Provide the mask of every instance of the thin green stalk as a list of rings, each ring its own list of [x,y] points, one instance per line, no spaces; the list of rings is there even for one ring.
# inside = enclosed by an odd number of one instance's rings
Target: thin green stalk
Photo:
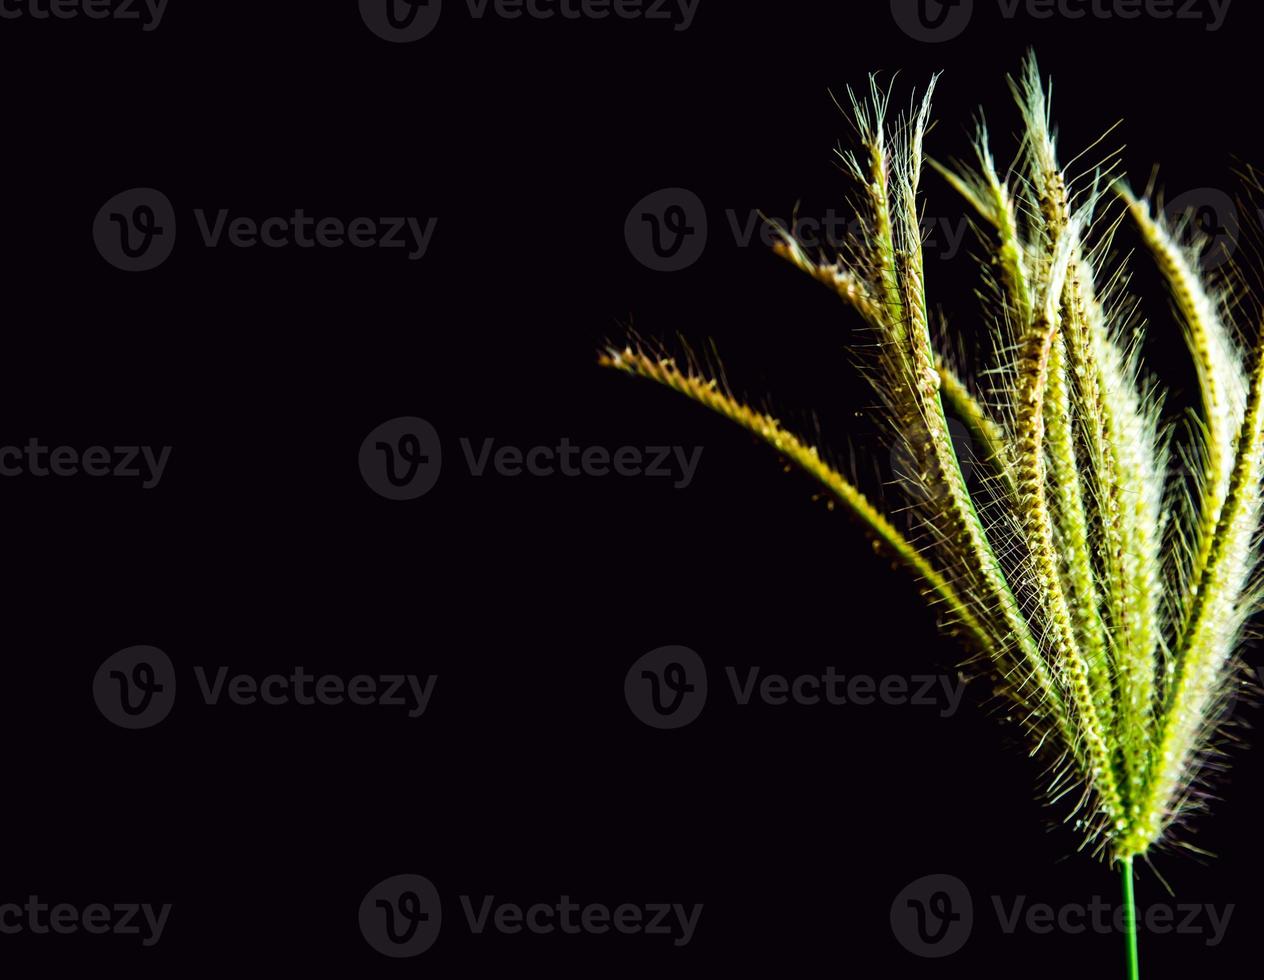
[[[1126,940],[1126,948],[1127,980],[1139,980],[1138,945],[1132,857],[1127,857],[1120,861],[1121,876],[1123,888],[1124,916]]]

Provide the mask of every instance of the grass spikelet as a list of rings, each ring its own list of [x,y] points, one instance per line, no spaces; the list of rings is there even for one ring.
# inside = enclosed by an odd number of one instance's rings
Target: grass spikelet
[[[976,126],[973,166],[930,164],[977,214],[984,250],[979,291],[990,356],[971,373],[991,380],[987,390],[973,390],[932,340],[919,216],[919,188],[931,93],[893,117],[891,92],[871,80],[866,100],[849,92],[859,147],[839,155],[854,184],[861,231],[835,256],[813,256],[782,228],[774,252],[827,287],[858,315],[866,336],[855,348],[857,367],[873,388],[887,438],[911,463],[900,477],[902,528],[778,420],[747,407],[700,370],[634,344],[607,348],[600,364],[670,387],[754,433],[825,486],[865,529],[876,548],[912,574],[927,598],[997,678],[1037,754],[1051,755],[1049,798],[1072,801],[1067,818],[1085,831],[1083,846],[1122,868],[1127,901],[1132,902],[1132,861],[1179,840],[1179,824],[1201,805],[1194,789],[1207,775],[1245,630],[1261,599],[1259,522],[1264,511],[1264,330],[1232,321],[1244,307],[1208,277],[1149,200],[1125,187],[1112,154],[1077,178],[1059,162],[1048,91],[1031,56],[1010,84],[1024,128],[1017,159],[1009,168],[997,168],[983,121]],[[1124,264],[1113,258],[1113,238],[1125,219],[1135,228],[1164,282],[1197,372],[1200,404],[1182,427],[1165,418],[1161,387],[1141,367],[1137,340],[1143,333]],[[951,438],[947,410],[966,425],[981,451],[986,478],[968,487]],[[1169,442],[1194,471],[1169,477]],[[1258,336],[1249,365],[1239,337]]]

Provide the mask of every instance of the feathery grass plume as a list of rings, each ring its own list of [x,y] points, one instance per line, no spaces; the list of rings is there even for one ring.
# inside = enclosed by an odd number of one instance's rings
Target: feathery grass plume
[[[855,184],[861,231],[833,258],[813,257],[783,228],[775,252],[835,292],[861,318],[868,342],[856,345],[858,366],[877,396],[885,435],[910,463],[900,475],[905,527],[899,528],[812,447],[769,416],[744,405],[690,361],[682,364],[635,341],[603,351],[599,363],[667,386],[752,431],[819,481],[861,523],[879,551],[908,569],[947,627],[960,635],[999,681],[1036,753],[1052,760],[1049,797],[1070,800],[1070,814],[1090,851],[1121,866],[1131,916],[1133,859],[1175,839],[1176,826],[1199,807],[1224,705],[1241,666],[1236,651],[1261,595],[1259,528],[1264,499],[1264,340],[1258,340],[1248,366],[1227,287],[1211,283],[1175,229],[1118,179],[1114,155],[1076,179],[1059,160],[1047,92],[1032,56],[1010,85],[1024,123],[1020,153],[1003,177],[995,164],[985,123],[976,128],[974,166],[931,164],[974,210],[985,251],[980,294],[991,353],[975,375],[991,379],[986,390],[973,391],[933,343],[927,304],[918,193],[931,92],[893,119],[890,93],[872,80],[864,100],[849,91],[859,150],[839,153]],[[1141,368],[1138,353],[1141,324],[1124,265],[1112,258],[1112,238],[1124,220],[1132,221],[1166,284],[1197,373],[1202,408],[1182,427],[1163,423],[1161,389]],[[948,427],[949,414],[964,422],[981,451],[985,475],[976,488],[968,487]],[[1167,481],[1169,442],[1194,472]],[[1136,975],[1135,926],[1129,936],[1129,973]]]

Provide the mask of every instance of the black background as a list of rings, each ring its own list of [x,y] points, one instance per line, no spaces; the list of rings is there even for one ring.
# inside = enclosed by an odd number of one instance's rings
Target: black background
[[[434,34],[413,44],[389,45],[367,31],[353,3],[172,3],[159,29],[94,21],[0,21],[5,122],[3,445],[173,445],[164,482],[145,492],[132,480],[4,479],[7,655],[0,716],[4,781],[0,901],[173,903],[164,939],[150,950],[128,937],[0,935],[0,962],[214,976],[232,968],[451,976],[541,967],[565,976],[886,970],[901,976],[1119,974],[1119,936],[1002,934],[988,896],[1057,904],[1115,897],[1116,880],[1037,799],[1038,775],[975,683],[955,717],[913,707],[735,707],[721,669],[886,675],[950,670],[960,656],[901,576],[873,558],[860,532],[752,438],[671,393],[596,368],[595,350],[630,321],[646,336],[716,343],[734,387],[830,445],[868,481],[889,472],[889,458],[864,425],[868,395],[847,361],[858,321],[826,292],[758,246],[737,248],[724,212],[815,215],[844,204],[833,148],[849,131],[829,94],[898,68],[902,100],[942,68],[931,155],[966,155],[972,111],[986,105],[999,161],[1009,161],[1016,118],[1003,82],[1032,44],[1051,75],[1065,158],[1123,117],[1126,171],[1142,185],[1157,161],[1168,191],[1235,187],[1233,163],[1255,158],[1255,42],[1264,12],[1239,0],[1218,33],[1195,21],[1003,18],[983,1],[962,37],[932,46],[903,34],[885,2],[744,4],[704,0],[687,32],[663,23],[475,19],[451,0]],[[1156,857],[1179,901],[1237,906],[1223,944],[1208,949],[1201,936],[1142,936],[1146,976],[1221,970],[1252,948],[1259,917],[1260,754],[1237,752],[1214,813],[1191,838],[1218,858]],[[206,707],[190,668],[223,665],[237,672],[438,673],[431,709],[416,721],[384,708]],[[430,253],[417,263],[394,251],[203,248],[190,213],[224,207],[234,215],[438,216]],[[653,936],[469,935],[456,898],[462,893],[514,901],[703,902],[699,929],[687,947]],[[457,440],[511,444],[704,445],[701,470],[687,491],[660,480],[469,477]],[[182,673],[173,715],[150,731],[123,732],[100,717],[89,692],[94,670],[113,651],[141,642],[165,649]],[[712,699],[699,720],[681,731],[651,731],[623,703],[623,675],[640,654],[669,642],[690,645],[711,665]],[[446,898],[443,934],[420,960],[388,961],[360,938],[355,909],[377,880],[407,871],[427,875]],[[444,439],[444,475],[424,499],[398,504],[373,495],[358,474],[355,452],[373,426],[401,414],[426,417]],[[917,960],[896,943],[887,920],[892,899],[912,879],[939,872],[960,876],[976,897],[975,935],[949,960]],[[182,237],[157,271],[126,275],[101,260],[89,229],[108,197],[136,186],[159,187],[176,203]],[[705,255],[681,273],[652,272],[624,243],[624,218],[643,195],[675,185],[699,194],[711,224]],[[965,338],[977,336],[970,238],[958,257],[929,261],[927,288]],[[1180,393],[1193,383],[1164,299],[1150,288],[1148,353]],[[929,173],[927,213],[959,218],[962,205]],[[1141,871],[1141,904],[1166,898],[1154,874]]]

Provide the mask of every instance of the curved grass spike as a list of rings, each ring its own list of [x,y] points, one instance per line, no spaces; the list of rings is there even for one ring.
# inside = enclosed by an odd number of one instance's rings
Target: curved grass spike
[[[1013,480],[1005,450],[1005,435],[985,407],[974,396],[967,385],[940,356],[936,363],[941,395],[951,413],[966,426],[971,436],[982,449],[981,456],[1003,482],[1008,492],[1013,493]],[[833,290],[861,315],[871,328],[882,331],[885,325],[882,309],[869,294],[865,285],[838,263],[816,262],[809,257],[798,242],[784,229],[778,226],[773,229],[780,238],[773,246],[773,251]]]
[[[621,349],[610,348],[599,357],[599,364],[663,384],[736,423],[758,436],[822,484],[859,520],[879,551],[884,551],[908,569],[934,599],[944,605],[952,618],[969,634],[973,642],[985,651],[992,646],[992,639],[953,587],[858,489],[822,460],[818,450],[783,428],[777,419],[748,407],[721,389],[717,381],[704,377],[692,369],[682,371],[673,359],[653,356],[640,349],[626,346]]]
[[[1221,303],[1199,275],[1196,255],[1179,244],[1160,218],[1153,217],[1148,203],[1133,196],[1127,188],[1121,185],[1117,187],[1170,288],[1197,371],[1205,420],[1195,451],[1203,457],[1201,507],[1194,526],[1194,553],[1188,565],[1182,564],[1178,570],[1186,572],[1196,587],[1191,591],[1189,582],[1177,582],[1177,594],[1188,595],[1195,590],[1207,562],[1234,465],[1235,449],[1246,402],[1247,382],[1242,366],[1242,356],[1221,315]],[[1177,644],[1183,643],[1190,625],[1190,609],[1186,607]]]
[[[866,108],[851,93],[851,103],[865,160],[840,152],[845,167],[863,188],[862,208],[866,215],[861,240],[854,244],[857,268],[822,268],[814,274],[856,305],[875,333],[877,355],[867,367],[888,410],[892,438],[901,443],[918,474],[926,473],[925,496],[938,502],[936,509],[921,515],[924,527],[959,574],[971,583],[964,588],[975,596],[1007,646],[1017,645],[1022,652],[1007,676],[1042,705],[1051,705],[1061,724],[1060,694],[985,532],[975,504],[966,488],[943,410],[923,288],[923,255],[916,197],[924,132],[929,118],[930,92],[923,100],[919,111],[897,122],[894,156],[888,154],[885,124],[890,98],[870,79],[871,106]],[[783,234],[784,253],[805,268],[811,264],[797,244]]]
[[[992,353],[967,376],[988,379],[984,391],[969,385],[932,341],[917,196],[930,96],[890,121],[890,93],[871,80],[867,104],[851,96],[861,152],[840,154],[856,185],[861,229],[836,257],[814,258],[784,229],[773,250],[836,293],[862,320],[866,342],[853,345],[854,361],[873,389],[885,434],[910,462],[896,484],[908,529],[899,529],[812,447],[696,371],[631,345],[604,351],[601,364],[669,386],[748,429],[825,486],[862,524],[879,550],[912,571],[927,599],[991,669],[1037,753],[1050,759],[1048,799],[1067,802],[1085,848],[1119,866],[1124,885],[1130,977],[1137,977],[1132,865],[1167,845],[1179,845],[1178,826],[1206,804],[1196,788],[1211,772],[1225,698],[1231,693],[1246,625],[1263,600],[1260,525],[1264,507],[1264,329],[1231,321],[1243,307],[1201,273],[1195,254],[1143,199],[1123,188],[1113,155],[1076,180],[1058,162],[1046,89],[1032,57],[1011,85],[1025,129],[1014,165],[997,168],[981,121],[975,135],[976,170],[931,164],[980,216],[982,322]],[[1201,409],[1185,430],[1161,425],[1162,389],[1140,369],[1138,345],[1143,332],[1123,262],[1112,258],[1112,238],[1128,214],[1166,282],[1200,381]],[[985,479],[967,484],[950,434],[946,410],[964,422],[987,462]],[[1166,479],[1170,432],[1193,473]],[[1249,371],[1238,336],[1259,336]]]
[[[1067,279],[1064,315],[1069,367],[1083,411],[1079,413],[1086,462],[1087,490],[1099,499],[1097,550],[1106,580],[1104,617],[1109,626],[1120,725],[1112,762],[1119,767],[1123,794],[1131,806],[1145,791],[1159,643],[1158,608],[1161,603],[1160,536],[1163,490],[1156,421],[1135,388],[1136,367],[1110,336],[1105,313],[1094,292],[1094,271],[1071,224],[1071,187],[1058,165],[1048,102],[1033,58],[1011,87],[1025,118],[1029,199],[1043,220],[1037,242],[1044,241],[1046,252],[1057,235],[1070,234],[1073,251]],[[1086,211],[1095,206],[1096,185],[1088,188]]]
[[[1205,566],[1193,592],[1192,606],[1183,642],[1176,652],[1174,688],[1165,708],[1154,773],[1136,821],[1119,847],[1123,855],[1140,854],[1159,839],[1169,824],[1189,802],[1182,797],[1190,789],[1192,766],[1198,753],[1207,753],[1207,732],[1231,674],[1231,660],[1247,617],[1255,610],[1249,581],[1259,564],[1257,536],[1262,502],[1261,486],[1264,471],[1264,341],[1257,346],[1245,415],[1239,428],[1228,491],[1215,528]]]
[[[1074,239],[1074,225],[1069,225],[1060,239],[1055,240],[1043,299],[1018,352],[1016,412],[1017,504],[1037,575],[1053,662],[1059,665],[1075,709],[1078,726],[1077,737],[1083,741],[1090,767],[1084,775],[1086,783],[1098,794],[1103,815],[1112,827],[1123,822],[1124,807],[1117,781],[1108,730],[1103,725],[1091,679],[1092,670],[1078,644],[1072,625],[1072,615],[1059,571],[1059,559],[1048,501],[1049,485],[1046,462],[1045,415],[1051,364],[1062,316],[1061,302],[1068,277]]]

